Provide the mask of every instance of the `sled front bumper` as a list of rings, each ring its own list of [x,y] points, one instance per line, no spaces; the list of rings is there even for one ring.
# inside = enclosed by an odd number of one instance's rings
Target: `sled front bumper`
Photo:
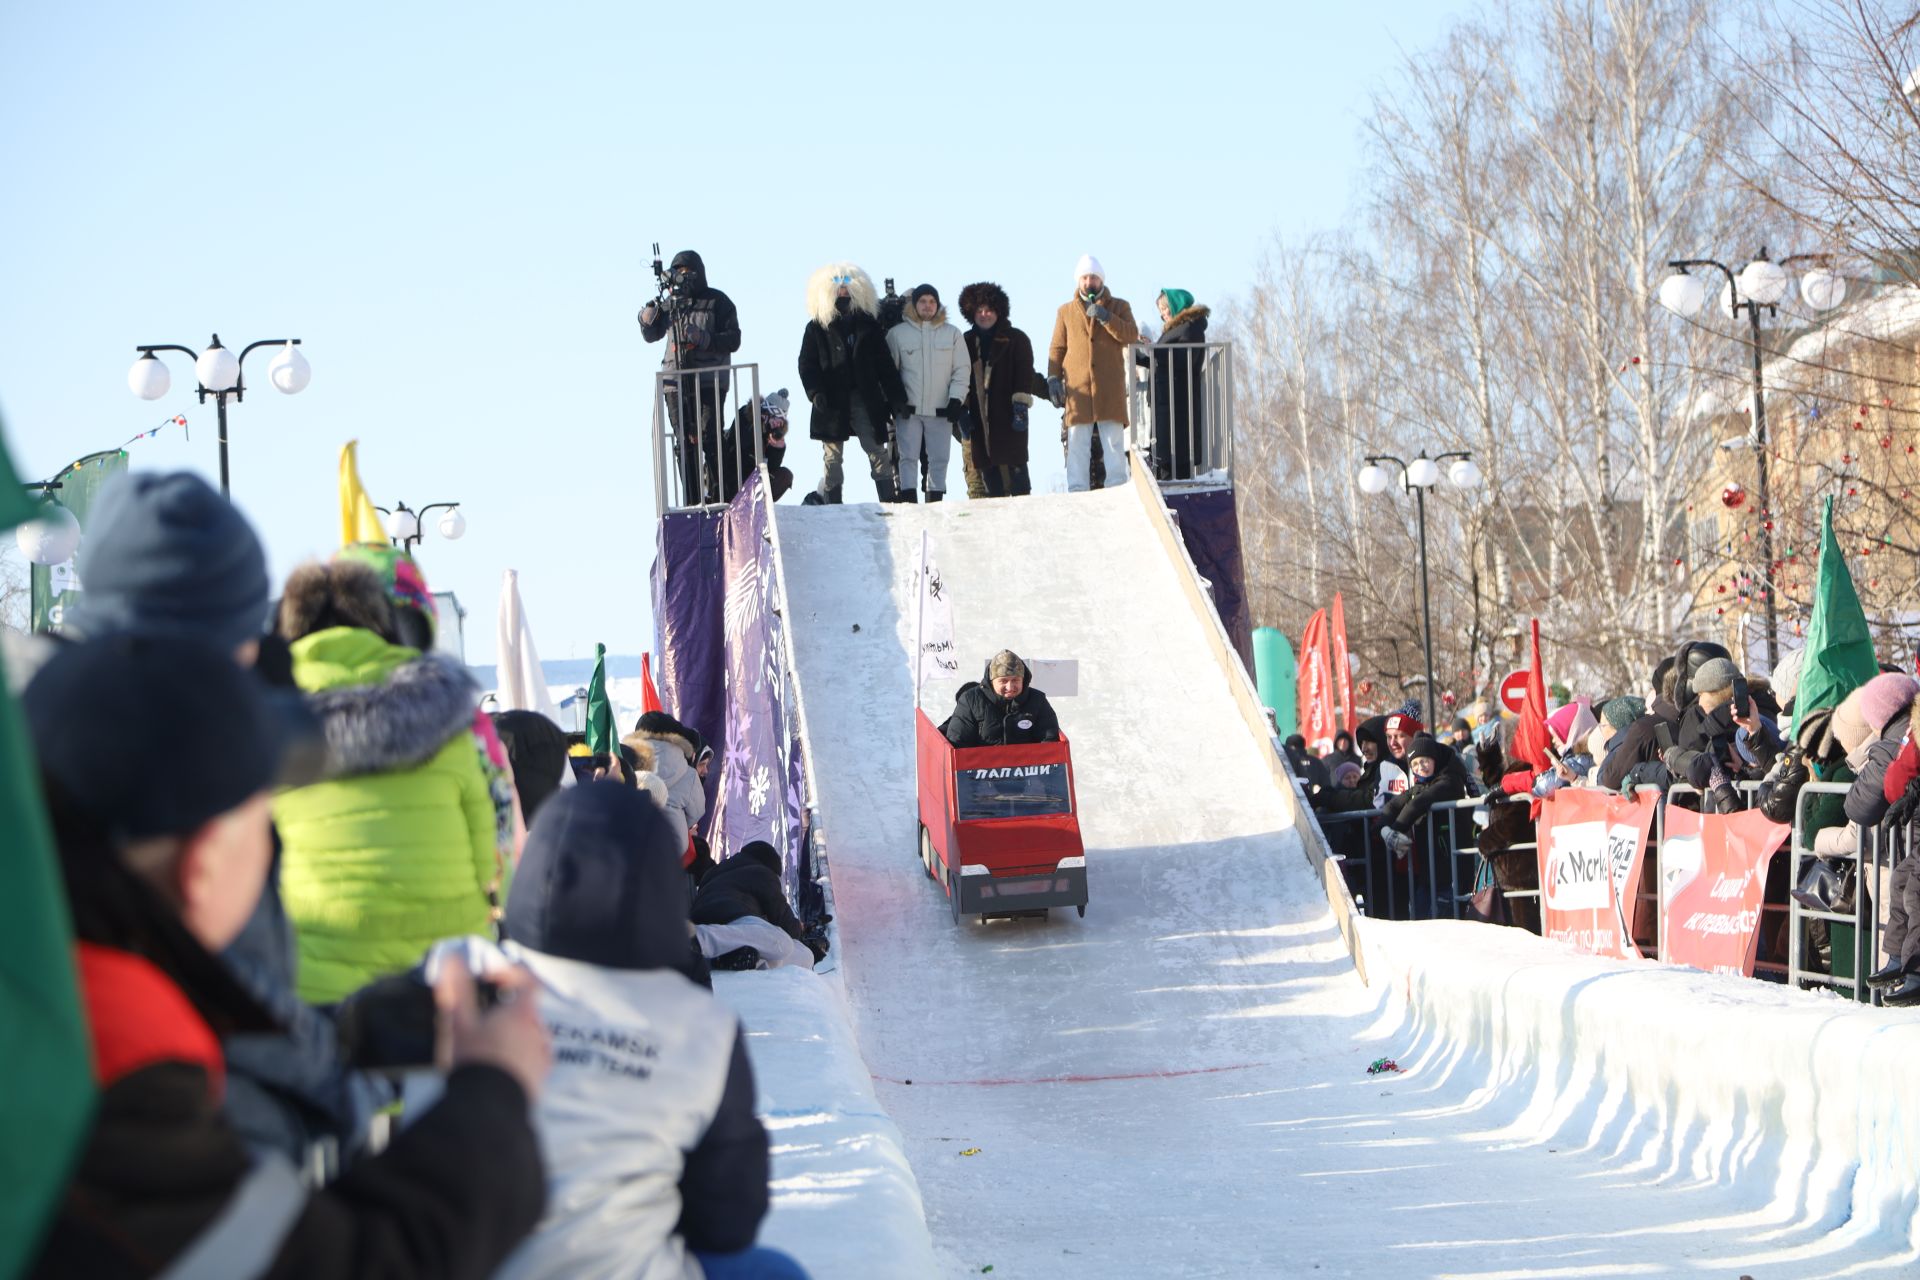
[[[1042,910],[1054,907],[1083,906],[1088,902],[1085,856],[1063,858],[1052,871],[1001,876],[995,876],[982,865],[963,865],[959,879],[959,913],[965,915],[997,914]]]

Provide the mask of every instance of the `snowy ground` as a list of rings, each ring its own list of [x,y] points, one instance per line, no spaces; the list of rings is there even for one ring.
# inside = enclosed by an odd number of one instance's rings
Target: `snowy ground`
[[[1849,1237],[1829,1217],[1778,1207],[1772,1182],[1739,1176],[1745,1165],[1648,1160],[1662,1145],[1566,1143],[1517,1079],[1484,1091],[1493,1067],[1410,1022],[1401,992],[1355,977],[1273,786],[1132,493],[1123,491],[932,507],[781,508],[779,522],[812,763],[820,784],[847,995],[878,1098],[902,1133],[944,1275],[1067,1276],[1521,1276],[1902,1274],[1914,1269],[1904,1239]],[[956,640],[970,667],[998,648],[1081,660],[1080,695],[1057,706],[1073,742],[1092,897],[1087,917],[957,927],[915,858],[908,583],[923,524],[954,595]],[[880,1255],[851,1266],[836,1252],[834,1276],[917,1274]],[[1474,951],[1478,934],[1426,925],[1418,945]],[[1367,1076],[1371,1059],[1404,1055],[1405,1074]],[[952,690],[927,695],[938,719]]]

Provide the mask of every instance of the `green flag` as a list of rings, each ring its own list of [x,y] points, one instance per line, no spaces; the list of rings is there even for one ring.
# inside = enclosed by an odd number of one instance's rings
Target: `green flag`
[[[104,484],[128,470],[128,457],[124,450],[110,450],[89,455],[69,465],[53,478],[58,488],[49,493],[74,515],[83,533],[91,527],[91,511]],[[83,587],[75,572],[72,558],[63,564],[31,566],[31,629],[36,632],[63,626],[66,611],[77,603]]]
[[[37,771],[19,707],[0,674],[0,818],[8,837],[0,858],[0,1060],[6,1063],[5,1121],[0,1131],[0,1223],[0,1276],[17,1274],[29,1264],[87,1130],[93,1098],[90,1040],[78,994],[69,914],[38,785]],[[0,443],[0,530],[14,527],[35,514],[4,448]]]
[[[615,730],[611,703],[607,693],[605,667],[605,644],[597,644],[595,665],[587,692],[586,744],[595,754],[618,756],[619,744]]]
[[[1795,721],[1810,711],[1836,706],[1853,690],[1879,673],[1870,629],[1833,529],[1833,498],[1828,497],[1824,505],[1816,586],[1795,702]]]

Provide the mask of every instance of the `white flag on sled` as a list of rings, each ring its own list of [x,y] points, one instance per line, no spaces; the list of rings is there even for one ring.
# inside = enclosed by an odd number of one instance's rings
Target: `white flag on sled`
[[[949,688],[959,674],[959,661],[954,642],[951,599],[940,570],[931,558],[928,534],[923,529],[919,560],[915,576],[915,594],[917,601],[916,652],[917,656],[915,690],[917,707],[923,686],[930,682]]]

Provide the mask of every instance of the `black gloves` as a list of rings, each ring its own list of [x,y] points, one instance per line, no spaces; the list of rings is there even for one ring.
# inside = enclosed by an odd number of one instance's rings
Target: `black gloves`
[[[1910,783],[1899,799],[1891,805],[1882,819],[1880,826],[1885,830],[1892,830],[1909,824],[1913,820],[1916,810],[1920,808],[1920,778]]]
[[[963,402],[958,399],[949,399],[943,412],[945,417],[952,423],[959,423],[965,410]]]

